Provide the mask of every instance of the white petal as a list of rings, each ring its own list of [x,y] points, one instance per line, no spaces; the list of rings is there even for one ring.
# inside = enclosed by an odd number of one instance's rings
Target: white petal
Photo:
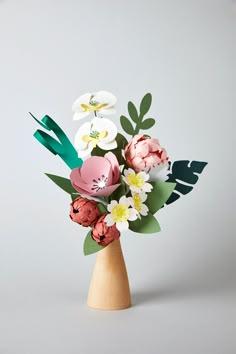
[[[128,220],[133,221],[137,219],[138,215],[137,211],[133,208],[130,208],[129,211],[129,215]]]
[[[117,221],[116,226],[119,231],[123,231],[128,230],[129,224],[126,220],[125,222],[118,222]]]
[[[118,204],[118,202],[114,200],[112,200],[110,204],[107,206],[107,209],[110,213],[114,207],[114,206]]]
[[[82,139],[82,138],[84,135],[88,135],[90,134],[91,122],[87,122],[82,125],[81,126],[78,130],[76,134],[74,144],[76,149],[78,150],[82,150],[86,148],[88,144],[88,142],[84,142]]]
[[[130,174],[135,174],[134,170],[130,168],[124,170],[124,174],[126,177]]]
[[[156,166],[151,169],[149,173],[150,177],[150,181],[156,181],[165,182],[168,178],[168,174],[170,173],[169,166],[169,162],[162,164]]]
[[[84,110],[81,106],[81,104],[84,104],[89,105],[90,100],[91,96],[91,93],[87,93],[82,95],[73,103],[72,107],[72,111],[75,112],[83,112]]]
[[[110,120],[103,118],[101,118],[100,125],[101,128],[100,129],[107,131],[108,135],[103,140],[103,142],[110,142],[114,140],[116,138],[117,134],[117,128],[115,124]]]
[[[132,197],[129,197],[130,204],[134,209],[134,201]]]
[[[153,187],[150,183],[145,183],[143,187],[142,188],[143,191],[146,192],[152,192],[150,191],[154,188]]]
[[[147,194],[142,191],[142,192],[139,193],[139,196],[142,202],[146,201],[147,198]]]
[[[142,177],[144,181],[147,181],[149,179],[149,175],[143,171],[142,171],[138,173],[139,174],[137,175]]]
[[[83,158],[87,156],[92,152],[93,148],[94,147],[90,144],[88,144],[87,148],[86,148],[82,150],[78,150],[78,157]]]
[[[115,149],[117,147],[117,143],[116,140],[112,140],[114,141],[108,143],[104,143],[102,139],[97,145],[102,149],[105,150],[110,150],[108,151]]]
[[[119,204],[124,204],[128,206],[130,206],[130,202],[128,197],[127,199],[126,196],[122,196],[119,201]]]
[[[90,114],[90,112],[86,111],[84,112],[78,112],[74,113],[73,118],[73,120],[79,120],[84,118]]]
[[[147,215],[149,211],[148,207],[144,204],[142,204],[142,207],[140,213],[141,215],[146,216]]]
[[[111,214],[108,214],[104,219],[104,220],[107,224],[107,226],[111,226],[114,225],[115,221],[113,219]]]
[[[95,117],[92,121],[92,130],[94,130],[100,132],[104,131],[104,129],[108,133],[106,137],[101,140],[105,143],[113,141],[116,138],[117,134],[117,128],[115,124],[110,120],[108,119]]]
[[[136,193],[140,193],[141,189],[140,191],[140,188],[133,186],[129,186],[129,187],[131,191]],[[144,186],[145,186],[145,185],[144,184]]]
[[[100,103],[104,103],[108,104],[108,108],[109,106],[113,106],[117,101],[116,97],[112,94],[106,91],[100,91],[93,94],[94,95],[93,100],[94,100]]]

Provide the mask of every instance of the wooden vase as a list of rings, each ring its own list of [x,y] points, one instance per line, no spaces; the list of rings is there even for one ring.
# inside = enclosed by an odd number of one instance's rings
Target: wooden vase
[[[89,290],[87,303],[89,307],[101,310],[119,310],[127,308],[131,306],[131,300],[128,276],[122,251],[120,240],[115,240],[98,253],[92,276]]]

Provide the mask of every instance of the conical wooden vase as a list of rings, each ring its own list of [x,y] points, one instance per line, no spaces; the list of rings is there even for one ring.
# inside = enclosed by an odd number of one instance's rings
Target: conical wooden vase
[[[127,272],[121,247],[120,240],[115,240],[110,244],[98,253],[90,284],[87,303],[89,307],[101,310],[119,310],[127,308],[131,306],[131,301],[129,284]]]

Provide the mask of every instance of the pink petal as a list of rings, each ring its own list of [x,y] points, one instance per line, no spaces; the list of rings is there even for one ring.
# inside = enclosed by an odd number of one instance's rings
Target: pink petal
[[[90,195],[95,197],[96,196],[108,196],[112,194],[114,190],[115,191],[120,185],[120,183],[118,184],[112,185],[104,188],[104,189],[97,191],[99,192],[94,192],[91,194]]]
[[[81,168],[81,177],[83,181],[87,184],[92,184],[93,180],[99,178],[103,175],[111,179],[110,168],[110,164],[108,160],[102,157],[94,156],[85,160]]]
[[[73,186],[78,192],[82,193],[82,190],[84,194],[90,194],[91,187],[93,182],[91,180],[90,183],[85,183],[82,178],[81,173],[81,171],[82,167],[78,168],[73,169],[70,175],[71,182]]]
[[[161,147],[159,143],[158,139],[149,139],[148,143],[149,145],[149,151],[152,152],[158,151],[161,150]]]
[[[117,159],[115,155],[111,152],[109,152],[104,155],[104,156],[110,163],[112,168],[113,176],[112,180],[112,184],[117,182],[120,176],[119,164]]]

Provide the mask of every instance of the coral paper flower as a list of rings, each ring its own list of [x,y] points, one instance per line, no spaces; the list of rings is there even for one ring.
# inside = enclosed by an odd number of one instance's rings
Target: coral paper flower
[[[87,227],[91,225],[96,221],[100,214],[100,211],[98,206],[96,202],[92,200],[88,200],[87,198],[80,197],[76,199],[70,204],[70,218],[75,222],[85,227]]]
[[[138,216],[137,212],[134,208],[130,207],[130,200],[124,196],[122,196],[118,202],[114,200],[111,201],[107,208],[110,213],[106,216],[104,220],[107,224],[109,226],[116,224],[117,229],[120,231],[127,230],[129,226],[129,225],[128,221],[132,221],[136,220]]]
[[[142,135],[135,135],[126,147],[125,150],[125,155],[128,165],[132,168],[137,172],[145,170],[146,168],[149,170],[155,166],[162,164],[168,161],[166,150],[160,146],[159,141],[156,139],[145,137]]]
[[[132,197],[129,198],[131,206],[138,212],[139,219],[140,217],[141,219],[140,215],[145,216],[147,215],[149,210],[147,206],[148,205],[143,204],[143,202],[145,202],[147,198],[147,194],[146,194],[143,192],[139,193],[132,193]]]
[[[79,157],[84,157],[91,153],[92,150],[97,146],[104,150],[112,150],[117,147],[117,143],[115,139],[117,135],[117,129],[115,124],[111,120],[103,118],[99,118],[95,117],[91,122],[87,122],[82,125],[79,129],[76,135],[75,140],[75,148],[77,149]]]
[[[135,172],[133,169],[129,168],[128,170],[124,170],[124,174],[123,179],[125,182],[129,187],[131,191],[136,193],[145,192],[151,192],[151,191],[153,187],[151,184],[146,182],[149,178],[149,175],[145,172],[143,171],[136,173]]]
[[[73,169],[70,175],[71,182],[73,186],[80,194],[92,196],[108,196],[117,189],[121,184],[116,182],[118,182],[120,175],[119,165],[115,155],[109,151],[104,157],[93,156],[85,160],[82,166],[78,168]]]
[[[115,96],[112,94],[106,91],[99,91],[99,92],[91,94],[92,93],[87,93],[81,96],[74,102],[72,106],[72,110],[74,113],[73,119],[75,120],[79,120],[86,117],[87,116],[91,113],[94,112],[98,112],[103,115],[105,115],[114,114],[115,112],[114,106],[117,100]]]
[[[111,225],[113,226],[108,226],[106,222],[104,220],[108,213],[103,213],[99,218],[93,226],[92,228],[91,235],[94,240],[95,241],[101,246],[105,246],[112,242],[114,240],[115,240],[119,239],[120,235],[120,231],[117,229],[115,224]]]

